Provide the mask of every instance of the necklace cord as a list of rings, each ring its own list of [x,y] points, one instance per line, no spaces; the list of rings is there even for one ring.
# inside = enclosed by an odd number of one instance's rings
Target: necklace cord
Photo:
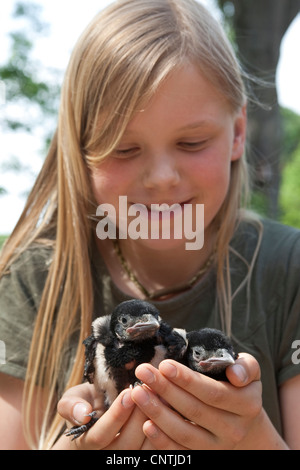
[[[164,288],[152,293],[147,290],[139,281],[130,268],[121,250],[118,239],[114,239],[113,242],[114,248],[117,255],[121,264],[129,279],[142,293],[146,299],[151,300],[159,299],[167,296],[173,294],[179,293],[192,288],[202,275],[207,272],[207,271],[212,264],[214,259],[214,253],[211,255],[203,267],[201,267],[197,273],[186,283],[173,288]]]

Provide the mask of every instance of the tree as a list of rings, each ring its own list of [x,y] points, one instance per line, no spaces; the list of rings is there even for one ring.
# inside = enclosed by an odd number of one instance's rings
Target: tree
[[[300,10],[300,0],[218,0],[219,5],[229,21],[234,33],[234,38],[242,64],[248,73],[269,83],[264,86],[258,81],[253,81],[253,94],[262,105],[255,105],[250,102],[249,111],[249,128],[250,150],[248,157],[253,170],[254,184],[265,194],[267,215],[274,218],[278,217],[278,202],[280,182],[280,158],[283,142],[282,125],[275,81],[276,73],[280,52],[280,47],[282,39],[289,26]]]
[[[299,190],[300,172],[300,116],[287,109],[282,109],[281,111],[283,119],[284,133],[284,161],[285,163],[282,172],[282,177],[279,200],[280,204],[281,214],[280,220],[285,224],[300,228],[300,194]]]
[[[43,132],[45,143],[50,139],[54,127],[52,123],[57,112],[59,95],[58,74],[57,70],[45,70],[39,63],[31,57],[35,42],[43,35],[47,34],[48,25],[40,20],[42,9],[40,5],[24,1],[15,3],[13,17],[18,25],[17,29],[9,33],[11,43],[9,57],[6,63],[0,67],[0,81],[2,85],[2,96],[5,88],[5,115],[0,122],[5,132],[13,131],[14,132],[23,131],[32,133],[43,121],[45,131]],[[1,163],[1,172],[3,173],[8,170],[19,171],[26,171],[27,167],[15,156]],[[0,195],[6,193],[6,189],[0,186]],[[41,69],[47,78],[41,78]],[[16,114],[16,105],[19,109]]]

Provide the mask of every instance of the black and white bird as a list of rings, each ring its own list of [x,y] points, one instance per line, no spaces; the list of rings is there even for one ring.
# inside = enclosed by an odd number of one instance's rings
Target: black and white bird
[[[186,336],[188,341],[188,345],[185,356],[185,364],[191,369],[201,373],[217,380],[227,380],[225,371],[227,366],[234,364],[239,355],[234,351],[231,341],[224,333],[219,330],[211,328],[204,328],[197,331],[188,332]]]
[[[85,352],[84,378],[94,385],[97,391],[103,394],[105,407],[108,408],[122,390],[138,382],[135,376],[135,370],[138,365],[144,363],[150,363],[157,368],[162,359],[171,358],[182,362],[187,346],[185,330],[173,329],[161,319],[158,309],[147,301],[133,299],[119,304],[110,315],[99,317],[92,324],[92,334],[84,340]],[[96,420],[94,411],[91,415],[91,421],[86,425],[72,428],[67,434],[77,438],[90,427]]]

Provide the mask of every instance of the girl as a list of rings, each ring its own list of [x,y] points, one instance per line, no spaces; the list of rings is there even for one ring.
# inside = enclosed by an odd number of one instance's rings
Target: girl
[[[120,0],[98,15],[82,35],[72,55],[63,86],[58,126],[45,162],[18,224],[2,252],[0,295],[1,339],[6,345],[6,364],[1,366],[1,443],[6,448],[34,447],[61,449],[203,449],[296,448],[300,446],[299,365],[293,358],[293,343],[300,335],[299,313],[300,309],[299,269],[300,236],[298,231],[259,219],[242,209],[247,199],[247,174],[244,153],[246,129],[246,94],[241,71],[231,47],[218,24],[203,7],[193,0]],[[190,370],[174,361],[163,361],[158,370],[145,363],[137,369],[137,377],[147,385],[123,391],[106,413],[91,384],[81,384],[84,356],[82,342],[88,335],[93,317],[110,313],[115,305],[128,298],[149,298],[159,309],[165,322],[189,330],[210,326],[224,329],[231,336],[240,355],[236,364],[227,369],[228,383],[215,381]],[[137,203],[145,208],[149,231],[142,237],[126,237],[120,230],[118,239],[108,236],[97,237],[97,206],[114,207],[118,230],[120,196],[126,196],[127,230],[132,220],[132,209]],[[178,223],[176,212],[170,209],[175,203],[183,218],[191,217],[195,225],[198,207],[204,204],[204,246],[197,250],[187,249],[185,233],[180,238],[173,235]],[[88,422],[91,410],[98,410],[99,421],[84,435],[74,442],[62,434],[65,425]],[[169,238],[152,237],[153,215],[162,203],[165,212],[157,215],[159,228],[168,215],[171,229]]]

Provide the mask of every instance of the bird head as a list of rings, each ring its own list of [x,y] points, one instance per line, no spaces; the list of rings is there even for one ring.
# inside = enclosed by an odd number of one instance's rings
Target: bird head
[[[141,341],[155,336],[160,326],[161,319],[158,310],[151,304],[145,301],[132,299],[134,300],[125,301],[117,306],[112,313],[111,318],[111,331],[122,341]]]
[[[237,356],[228,337],[227,337],[219,330],[208,328],[204,328],[204,329],[187,334],[188,343],[187,356],[187,363],[190,368],[203,374],[208,375],[211,377],[220,377],[225,371],[226,367],[234,363]]]

